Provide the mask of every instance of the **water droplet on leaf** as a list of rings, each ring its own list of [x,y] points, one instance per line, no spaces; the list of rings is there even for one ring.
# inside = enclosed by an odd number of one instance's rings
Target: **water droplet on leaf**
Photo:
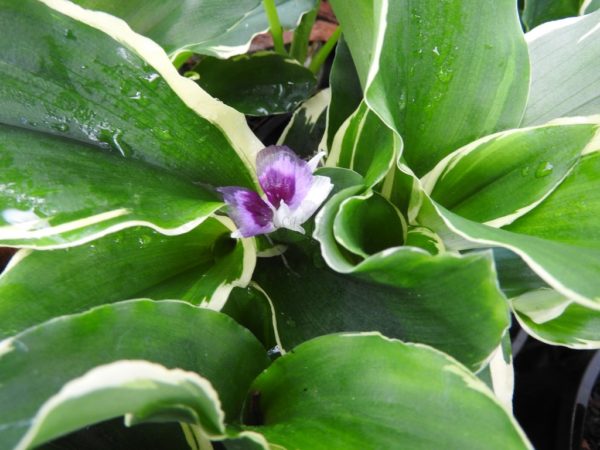
[[[438,72],[437,76],[440,81],[444,83],[448,83],[452,78],[453,74],[451,69],[442,69]]]
[[[554,165],[549,162],[545,161],[540,163],[535,173],[536,178],[542,178],[547,176],[552,173],[554,167],[552,166]]]
[[[62,123],[57,123],[52,125],[52,128],[60,132],[67,132],[69,129],[69,125],[66,123],[60,122]]]
[[[151,73],[146,75],[145,76],[144,74],[143,79],[150,83],[152,83],[159,78],[160,78],[160,75],[157,73]]]
[[[168,140],[172,139],[172,136],[168,129],[158,129],[158,128],[153,130],[156,137],[163,140]]]

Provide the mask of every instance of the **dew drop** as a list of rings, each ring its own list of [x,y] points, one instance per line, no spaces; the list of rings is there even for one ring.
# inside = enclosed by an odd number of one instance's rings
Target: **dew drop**
[[[140,247],[143,247],[149,244],[151,241],[152,240],[150,236],[140,236],[138,239],[138,243]]]
[[[453,75],[452,70],[450,69],[441,69],[437,74],[438,79],[443,83],[447,83],[452,79]]]
[[[525,167],[521,169],[521,176],[525,177],[529,175],[530,170],[529,166],[525,166]]]
[[[160,77],[161,76],[157,73],[154,72],[143,76],[143,79],[150,83],[152,83]]]
[[[535,173],[535,177],[538,178],[542,178],[547,176],[551,174],[553,170],[553,166],[554,165],[549,162],[545,161],[540,163]]]
[[[158,129],[158,128],[153,130],[156,137],[163,140],[168,140],[172,139],[172,136],[168,129]]]
[[[398,107],[400,111],[403,111],[406,107],[407,101],[406,96],[406,92],[403,90],[400,95],[398,101]]]
[[[66,132],[69,130],[69,126],[67,123],[61,122],[62,123],[57,123],[52,125],[52,128],[60,132]]]

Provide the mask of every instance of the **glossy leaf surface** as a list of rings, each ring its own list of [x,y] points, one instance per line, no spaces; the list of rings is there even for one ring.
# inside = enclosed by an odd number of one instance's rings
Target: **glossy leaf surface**
[[[355,3],[336,0],[331,3],[343,28],[370,107],[401,135],[405,144],[404,155],[409,166],[420,176],[424,174],[446,155],[460,146],[498,130],[514,127],[520,123],[525,105],[529,82],[529,67],[527,51],[514,2],[510,0],[496,1],[482,9],[479,1],[425,1],[415,2],[407,0],[388,2],[362,1],[359,8],[366,10],[360,14]]]
[[[598,62],[600,58],[600,47],[597,43],[600,39],[600,11],[581,17],[567,19],[542,25],[526,35],[532,66],[531,87],[530,94],[522,125],[540,124],[559,117],[600,114],[600,72]]]
[[[283,267],[280,261],[272,260],[259,261],[254,278],[268,294],[274,306],[279,334],[284,348],[288,349],[314,337],[330,333],[348,331],[379,331],[393,337],[409,341],[426,343],[447,352],[471,368],[477,369],[497,346],[502,335],[509,325],[507,305],[497,290],[490,261],[485,255],[459,258],[447,255],[431,256],[422,250],[408,248],[397,250],[388,257],[377,255],[354,274],[339,274],[327,268],[323,262],[315,264],[308,258],[288,250],[285,257],[294,273]]]
[[[3,177],[0,195],[0,238],[4,245],[42,248],[47,247],[58,248],[83,243],[124,228],[143,224],[166,234],[180,234],[195,227],[224,204],[215,194],[154,166],[102,152],[86,144],[34,131],[0,125],[0,159],[3,163]]]
[[[254,155],[262,146],[249,130],[242,115],[212,98],[191,81],[179,75],[164,52],[157,44],[135,33],[120,19],[104,14],[84,10],[69,2],[45,0],[53,7],[46,6],[43,1],[25,0],[17,2],[3,0],[0,4],[0,25],[6,34],[14,38],[0,42],[0,123],[33,129],[92,144],[101,150],[118,154],[127,159],[137,159],[178,173],[179,177],[216,185],[236,185],[253,186]]]
[[[547,287],[547,284],[515,253],[503,248],[493,248],[494,261],[498,275],[498,280],[503,292],[509,299],[539,288]]]
[[[423,179],[424,186],[434,200],[462,217],[479,222],[486,222],[499,226],[509,223],[533,209],[559,185],[576,164],[589,145],[593,146],[598,127],[597,122],[581,120],[532,128],[511,130],[481,139],[451,154]]]
[[[278,140],[278,145],[285,145],[293,149],[295,153],[305,158],[313,156],[319,151],[325,149],[320,147],[325,131],[328,107],[331,95],[329,89],[325,89],[316,94],[301,105],[294,113],[289,123]]]
[[[220,242],[227,239],[231,230],[215,219],[209,219],[196,229],[181,236],[167,237],[146,228],[131,228],[105,237],[88,244],[69,249],[50,251],[36,251],[22,250],[0,278],[0,339],[16,333],[57,316],[81,312],[98,305],[143,296],[155,299],[179,298],[197,304],[209,302],[229,285],[229,290],[236,282],[247,283],[253,266],[253,256],[253,248],[245,246],[246,241],[240,241],[225,252],[217,251]],[[244,267],[244,256],[250,256],[252,267]],[[185,284],[181,279],[190,272],[189,284]]]
[[[0,369],[0,398],[3,404],[10,404],[12,408],[3,408],[0,413],[0,442],[4,448],[12,448],[31,427],[30,421],[48,399],[55,395],[64,384],[83,375],[94,367],[124,359],[143,359],[163,365],[168,368],[177,368],[198,373],[209,381],[218,393],[222,407],[229,421],[237,418],[247,388],[255,376],[267,366],[268,360],[261,344],[246,330],[224,315],[176,301],[163,301],[135,300],[100,307],[79,315],[64,316],[30,329],[3,342]],[[165,412],[172,421],[177,410],[166,408]],[[44,377],[37,376],[37,369],[44,366]],[[177,418],[182,419],[181,409]]]
[[[600,312],[570,301],[562,295],[550,289],[540,289],[522,295],[512,300],[511,305],[520,324],[528,333],[537,339],[552,345],[561,345],[576,349],[600,349]]]
[[[597,174],[600,169],[600,153],[596,152],[585,157],[581,161],[557,189],[543,202],[536,208],[504,229],[495,228],[464,219],[440,206],[433,205],[429,200],[425,200],[418,219],[439,233],[445,234],[447,230],[467,240],[458,244],[459,248],[470,248],[473,244],[504,247],[518,254],[543,281],[562,294],[589,308],[600,309],[600,286],[597,276],[600,270],[600,252],[598,248],[598,201]],[[446,239],[453,239],[452,235],[446,235]]]
[[[102,10],[125,19],[134,30],[153,39],[161,45],[170,53],[183,49],[197,53],[219,56],[224,58],[246,52],[254,35],[266,31],[269,27],[266,15],[260,0],[239,0],[224,2],[220,0],[177,0],[166,3],[161,0],[129,0],[125,2],[118,0],[76,0],[75,2],[88,8]],[[302,14],[314,8],[316,0],[275,0],[282,27],[286,29],[296,28]]]
[[[262,425],[249,428],[263,434],[273,447],[305,449],[343,448],[349,450],[369,448],[390,448],[430,449],[436,447],[471,449],[485,448],[502,450],[531,448],[515,421],[499,404],[487,387],[466,369],[451,358],[428,347],[389,340],[377,334],[343,334],[317,338],[298,347],[275,362],[252,385],[251,392],[258,393]]]
[[[315,76],[306,68],[293,60],[274,53],[266,52],[253,53],[255,54],[237,56],[227,60],[223,60],[212,57],[205,57],[193,70],[199,74],[198,84],[211,95],[246,115],[257,116],[263,116],[291,112],[302,102],[310,96],[316,84]]]
[[[340,127],[333,141],[326,165],[352,169],[364,177],[366,186],[374,186],[381,182],[395,163],[401,151],[401,141],[363,101],[358,108]]]
[[[361,186],[344,189],[334,196],[317,215],[315,237],[320,243],[324,261],[316,249],[299,249],[291,245],[285,255],[289,270],[276,258],[259,260],[254,278],[270,297],[275,309],[278,330],[283,346],[287,349],[314,337],[330,333],[346,331],[379,331],[389,336],[409,341],[426,343],[447,352],[470,367],[478,368],[498,345],[501,337],[508,326],[508,307],[497,286],[490,256],[484,253],[460,258],[445,252],[434,257],[423,249],[412,247],[395,247],[375,254],[357,264],[339,244],[334,233],[334,224],[341,202],[361,192]]]
[[[334,234],[337,242],[347,250],[359,256],[366,258],[378,252],[394,247],[401,246],[405,240],[407,228],[405,220],[398,210],[388,201],[380,195],[375,193],[368,193],[363,196],[356,196],[348,198],[341,204],[333,224]]]
[[[341,38],[337,45],[335,52],[335,57],[332,64],[329,81],[331,88],[331,101],[328,109],[327,136],[327,146],[330,148],[337,130],[341,127],[343,123],[359,106],[363,98],[362,90],[351,54],[345,39]]]

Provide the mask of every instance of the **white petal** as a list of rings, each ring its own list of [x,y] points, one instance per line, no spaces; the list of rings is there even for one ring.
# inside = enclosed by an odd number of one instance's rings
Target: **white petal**
[[[292,210],[285,205],[285,209],[279,208],[275,216],[282,225],[279,226],[298,231],[299,226],[305,222],[310,218],[326,199],[333,188],[334,187],[329,178],[324,176],[314,176],[309,190],[306,196],[299,206]],[[275,225],[277,226],[274,218]]]
[[[299,222],[298,218],[294,216],[294,211],[290,209],[286,203],[282,201],[279,207],[275,212],[273,218],[273,223],[276,228],[285,228],[302,233],[303,234],[305,233],[304,229],[300,226],[302,222]]]

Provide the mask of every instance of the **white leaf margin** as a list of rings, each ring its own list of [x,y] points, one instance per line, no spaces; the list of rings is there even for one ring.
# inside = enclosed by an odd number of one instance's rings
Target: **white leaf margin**
[[[519,128],[498,132],[479,139],[462,147],[443,158],[433,169],[421,178],[421,185],[424,192],[429,196],[432,192],[437,182],[441,176],[450,171],[466,156],[478,150],[480,146],[495,139],[502,139],[511,135],[552,127],[576,125],[596,125],[597,129],[593,137],[581,151],[579,156],[584,156],[596,151],[600,151],[600,115],[588,116],[556,119],[544,124],[523,128]],[[576,166],[575,164],[539,198],[527,205],[523,206],[511,213],[488,221],[483,224],[496,228],[499,228],[510,224],[532,210],[540,204],[556,190]]]
[[[41,407],[33,419],[29,429],[16,446],[14,450],[25,450],[43,442],[37,440],[44,427],[55,415],[60,414],[60,406],[71,400],[84,400],[86,396],[103,391],[129,389],[140,392],[156,393],[160,385],[181,390],[183,394],[202,399],[212,403],[214,409],[210,412],[217,417],[217,425],[223,435],[225,431],[225,416],[217,393],[209,381],[195,373],[178,369],[168,369],[158,364],[140,360],[121,360],[112,363],[95,367],[82,376],[72,380],[65,384],[58,393],[48,399]],[[135,412],[124,410],[126,424],[130,422]],[[104,417],[100,412],[97,416],[98,421],[114,417],[114,413]],[[90,424],[82,420],[81,427]],[[151,400],[157,402],[160,398],[160,394],[157,398]],[[65,429],[64,432],[74,431],[74,429]],[[146,405],[142,404],[137,407],[141,409]]]
[[[163,49],[156,43],[150,39],[134,32],[124,20],[104,12],[88,10],[66,0],[37,0],[61,14],[83,23],[104,33],[137,54],[159,73],[184,104],[200,116],[211,122],[222,131],[249,170],[249,174],[253,177],[256,184],[255,165],[256,155],[264,146],[251,131],[246,122],[244,115],[211,96],[192,80],[180,75]]]

